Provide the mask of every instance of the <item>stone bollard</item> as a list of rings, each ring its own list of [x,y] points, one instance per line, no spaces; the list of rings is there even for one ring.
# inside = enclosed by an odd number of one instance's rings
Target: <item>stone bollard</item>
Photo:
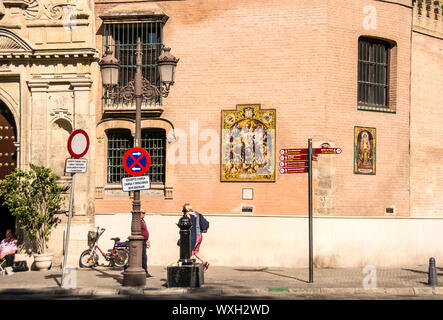
[[[432,256],[429,260],[429,264],[428,279],[428,285],[433,286],[438,286],[437,272],[436,269],[435,260]]]

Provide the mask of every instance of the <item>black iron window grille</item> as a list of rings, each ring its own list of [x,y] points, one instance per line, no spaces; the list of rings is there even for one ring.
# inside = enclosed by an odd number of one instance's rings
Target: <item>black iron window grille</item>
[[[389,108],[389,81],[390,45],[386,42],[380,40],[368,38],[360,38],[358,44],[358,105],[382,108]]]
[[[124,154],[128,149],[132,148],[134,144],[134,140],[129,130],[116,129],[108,131],[107,135],[108,139],[107,172],[107,183],[113,184],[120,183],[122,178],[131,176],[124,170],[122,162]],[[141,145],[149,154],[151,158],[151,165],[147,173],[150,177],[151,183],[156,184],[165,184],[166,154],[166,133],[164,129],[155,129],[146,129],[142,130]]]
[[[148,175],[150,176],[151,183],[156,184],[165,184],[166,154],[166,133],[164,129],[155,129],[146,129],[142,130],[141,137],[141,147],[146,150],[149,154],[151,158],[151,165],[148,171]]]
[[[104,43],[103,53],[107,48],[111,50],[120,63],[120,69],[118,83],[116,91],[125,86],[134,79],[136,70],[136,60],[137,40],[140,36],[142,53],[142,60],[141,71],[143,76],[152,84],[158,87],[160,86],[160,77],[157,66],[156,60],[161,53],[162,45],[162,32],[163,22],[132,22],[128,23],[104,23]],[[120,105],[129,103],[120,98],[110,99],[107,94],[107,89],[103,88],[105,104],[111,104]],[[150,101],[143,101],[142,106],[152,105]],[[153,104],[161,105],[161,96]],[[135,99],[130,104],[135,104]]]
[[[129,149],[133,147],[133,137],[129,130],[112,130],[107,133],[108,140],[107,159],[107,183],[120,183],[122,178],[131,176],[123,169],[122,160],[125,152]]]

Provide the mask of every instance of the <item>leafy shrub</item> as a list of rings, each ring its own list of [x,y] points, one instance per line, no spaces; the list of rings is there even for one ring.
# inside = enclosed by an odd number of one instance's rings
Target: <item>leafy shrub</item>
[[[4,197],[4,204],[8,207],[11,214],[16,217],[19,228],[23,230],[31,242],[33,250],[39,253],[44,253],[47,248],[47,243],[52,230],[62,221],[55,215],[59,212],[64,201],[63,194],[70,187],[64,187],[57,184],[58,177],[52,173],[51,169],[35,165],[30,163],[30,171],[24,171],[18,168],[13,172],[0,181],[0,195]]]

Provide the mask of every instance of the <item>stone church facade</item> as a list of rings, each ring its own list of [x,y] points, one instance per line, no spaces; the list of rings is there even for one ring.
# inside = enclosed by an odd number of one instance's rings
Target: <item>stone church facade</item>
[[[314,260],[316,266],[398,265],[424,263],[431,256],[442,258],[438,245],[443,224],[441,146],[439,139],[443,117],[439,95],[443,88],[443,3],[439,1],[316,0],[312,1],[276,0],[219,1],[215,0],[127,1],[104,0],[58,3],[3,0],[4,14],[0,22],[0,97],[15,123],[17,139],[10,145],[18,150],[15,165],[25,168],[31,161],[50,166],[69,184],[70,177],[63,174],[64,159],[68,157],[65,145],[70,132],[78,127],[87,131],[91,140],[87,173],[78,175],[69,253],[69,262],[75,266],[81,250],[86,248],[87,232],[99,226],[107,229],[103,237],[103,248],[112,246],[109,238],[117,236],[125,239],[130,233],[132,194],[121,190],[121,179],[126,175],[121,162],[124,151],[131,147],[135,133],[134,104],[111,99],[102,87],[98,61],[108,47],[121,62],[119,88],[128,83],[134,75],[136,37],[141,37],[143,52],[143,75],[152,83],[159,84],[155,61],[164,46],[171,47],[171,53],[179,58],[175,82],[168,97],[142,105],[142,145],[152,156],[151,189],[142,191],[141,198],[151,236],[150,264],[166,265],[178,260],[178,221],[183,203],[189,202],[212,223],[205,237],[202,251],[213,264],[232,265],[303,267],[308,264],[307,173],[281,174],[280,149],[307,148],[307,139],[312,139],[314,148],[341,148],[341,154],[321,155],[313,162]],[[52,246],[59,254],[66,224],[61,224],[54,233]]]
[[[93,3],[89,1],[49,1],[45,0],[17,1],[1,1],[0,12],[0,110],[8,121],[2,128],[12,127],[11,135],[2,135],[3,140],[15,147],[8,152],[3,152],[2,165],[2,177],[10,172],[17,166],[27,170],[30,163],[47,166],[61,177],[61,183],[70,183],[70,176],[64,176],[64,162],[69,155],[66,145],[70,133],[77,128],[84,128],[94,136],[94,116],[93,85],[91,64],[98,56],[94,44]],[[93,220],[94,204],[92,178],[94,173],[90,170],[79,178],[76,188],[75,211],[77,216],[73,230],[73,246],[76,246],[76,230],[83,235],[87,233]],[[56,253],[56,262],[61,261],[62,250],[59,244],[63,242],[63,223],[54,232],[50,245]],[[8,214],[2,209],[2,230],[9,228],[15,229],[11,220],[3,217]],[[61,213],[60,218],[66,222],[66,214]],[[2,148],[6,148],[6,144],[2,144]],[[85,242],[81,240],[83,248]]]

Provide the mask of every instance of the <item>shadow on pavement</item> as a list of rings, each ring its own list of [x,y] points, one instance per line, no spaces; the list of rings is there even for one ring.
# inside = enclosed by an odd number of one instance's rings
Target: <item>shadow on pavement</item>
[[[101,273],[96,277],[103,278],[112,278],[118,282],[121,286],[123,283],[123,278],[122,276],[110,274],[101,270],[97,269],[94,269],[95,271]]]
[[[296,277],[278,273],[275,271],[270,270],[266,267],[262,268],[240,268],[234,269],[234,270],[242,272],[262,272],[281,277],[295,280],[306,283],[309,283],[309,281],[301,279]]]
[[[282,277],[296,280],[302,282],[309,283],[309,281],[297,278],[297,277],[290,276],[282,274],[279,274],[275,272],[267,271],[263,271],[266,273],[279,276],[280,277]]]
[[[401,269],[407,271],[408,271],[416,273],[424,274],[428,274],[428,271],[417,270],[406,268]],[[437,273],[437,276],[443,276],[443,273]],[[442,268],[436,268],[442,270],[443,270]]]
[[[52,278],[55,282],[58,285],[56,286],[61,286],[61,282],[62,274],[53,274],[45,276],[45,279],[50,279]],[[60,278],[60,281],[57,279]]]

